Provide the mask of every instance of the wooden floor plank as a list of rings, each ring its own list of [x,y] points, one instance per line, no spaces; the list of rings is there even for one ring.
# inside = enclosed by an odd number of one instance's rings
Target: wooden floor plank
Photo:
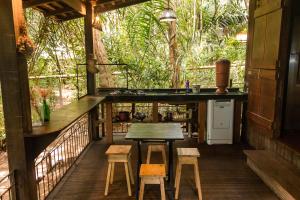
[[[186,139],[187,140],[175,142],[175,147],[198,147],[201,155],[199,159],[199,165],[203,196],[203,199],[214,200],[279,200],[276,196],[254,173],[246,164],[246,159],[242,152],[243,148],[241,146],[225,145],[209,146],[204,144],[198,145],[196,140]],[[110,186],[108,197],[104,197],[104,191],[108,164],[106,160],[105,152],[109,146],[104,140],[94,143],[89,149],[68,178],[51,199],[64,200],[79,200],[83,199],[87,200],[112,199],[133,200],[135,197],[127,197],[126,179],[123,165],[116,165],[115,170],[114,184]],[[191,166],[183,166],[180,190],[179,199],[190,200],[197,200],[197,191],[195,186],[194,175]],[[155,200],[160,199],[160,192],[159,185],[147,185],[145,188],[144,199],[149,200]],[[134,161],[136,160],[136,145],[130,141],[125,141],[121,136],[115,140],[115,144],[133,144],[132,164],[134,172],[136,170]],[[162,162],[161,153],[153,153],[153,162]],[[143,162],[146,163],[146,144],[142,148]],[[134,194],[134,185],[132,188]]]

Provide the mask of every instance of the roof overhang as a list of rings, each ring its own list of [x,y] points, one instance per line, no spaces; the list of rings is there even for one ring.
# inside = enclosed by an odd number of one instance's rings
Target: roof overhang
[[[149,1],[151,0],[98,0],[96,5],[95,8],[95,12],[97,13],[101,13],[110,11],[126,7],[134,5],[145,2]]]
[[[50,17],[56,20],[60,21],[64,21],[82,17],[86,15],[86,8],[84,0],[23,0],[23,4],[24,8],[32,8],[38,10],[43,13],[45,17]],[[114,10],[141,3],[151,0],[95,0],[95,13],[101,13]]]

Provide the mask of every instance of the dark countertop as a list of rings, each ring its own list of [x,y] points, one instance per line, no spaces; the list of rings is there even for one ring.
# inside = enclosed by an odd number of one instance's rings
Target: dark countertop
[[[103,96],[104,98],[103,102],[151,102],[155,101],[162,102],[170,102],[168,103],[177,102],[184,102],[191,103],[198,102],[202,100],[219,99],[233,99],[242,101],[246,101],[248,94],[244,92],[240,92],[237,88],[231,88],[227,94],[216,94],[214,88],[205,88],[200,90],[200,93],[186,93],[185,89],[151,89],[142,90],[146,93],[142,94],[115,94],[113,95],[109,93],[115,90],[99,89],[98,92],[99,96]],[[138,91],[136,90],[128,90],[131,91]]]
[[[41,136],[55,133],[59,133],[70,125],[74,122],[79,118],[92,109],[101,102],[104,98],[102,97],[85,96],[77,101],[63,107],[62,108],[51,113],[51,118],[49,122],[44,125],[40,126],[33,127],[33,132],[30,134],[25,135],[25,137],[37,137]]]
[[[128,132],[126,135],[125,139],[140,140],[183,140],[184,138],[181,127],[181,125],[177,123],[134,123],[129,127]]]

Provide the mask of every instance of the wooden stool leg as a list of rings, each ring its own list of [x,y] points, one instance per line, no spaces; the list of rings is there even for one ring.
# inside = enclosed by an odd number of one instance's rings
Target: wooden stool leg
[[[110,184],[113,184],[114,175],[115,163],[112,163],[111,172],[110,180]]]
[[[107,176],[105,190],[105,194],[103,195],[107,196],[108,194],[109,184],[110,180],[111,170],[112,165],[110,162],[108,166]]]
[[[195,179],[196,185],[198,192],[198,199],[201,200],[202,200],[202,194],[200,180],[199,170],[198,163],[196,160],[194,166]]]
[[[148,146],[147,157],[146,163],[149,164],[150,164],[151,156],[152,151],[151,146]]]
[[[180,186],[181,172],[182,168],[182,164],[180,163],[179,162],[178,171],[178,175],[176,184],[175,199],[178,199]]]
[[[131,190],[130,178],[129,174],[128,163],[124,163],[125,169],[126,178],[128,190],[128,195],[131,196],[132,195]]]
[[[162,151],[162,155],[163,161],[166,167],[166,172],[167,174],[168,165],[167,161],[165,148],[163,148]]]
[[[139,196],[139,200],[143,200],[144,192],[145,183],[143,177],[141,180],[140,187]]]
[[[134,184],[134,179],[132,167],[131,163],[131,159],[129,159],[128,162],[129,172],[130,174],[131,184]]]
[[[160,184],[161,196],[161,200],[165,200],[166,199],[165,194],[164,179],[162,178],[160,178]]]

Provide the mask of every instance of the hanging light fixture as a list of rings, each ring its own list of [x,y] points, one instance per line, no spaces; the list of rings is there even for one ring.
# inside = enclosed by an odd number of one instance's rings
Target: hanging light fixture
[[[170,7],[170,0],[168,0],[168,6],[169,7],[165,8],[160,17],[160,21],[165,22],[169,22],[176,21],[177,17],[176,19],[176,14],[174,10]]]

